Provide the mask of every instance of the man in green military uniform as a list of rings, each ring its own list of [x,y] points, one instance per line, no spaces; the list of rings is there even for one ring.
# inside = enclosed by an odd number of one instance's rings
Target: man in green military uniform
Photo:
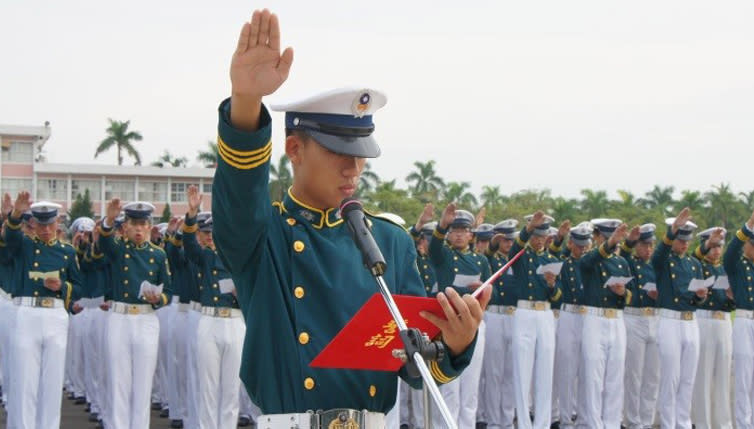
[[[171,298],[171,282],[166,254],[163,249],[149,242],[151,225],[151,215],[155,207],[147,202],[132,202],[122,207],[125,213],[125,239],[115,239],[113,225],[121,210],[121,201],[116,197],[108,203],[106,217],[100,226],[97,247],[108,259],[111,265],[112,281],[112,300],[107,330],[106,357],[112,370],[109,389],[110,423],[114,428],[139,427],[149,427],[150,415],[150,399],[153,377],[157,365],[159,325],[155,310],[169,303]]]
[[[416,224],[411,226],[409,232],[414,239],[416,244],[417,256],[417,264],[422,282],[423,282],[427,296],[434,296],[438,291],[438,285],[434,268],[429,256],[429,243],[437,223],[431,221],[433,217],[433,205],[429,202],[425,207]]]
[[[470,293],[482,284],[491,275],[488,261],[484,255],[475,252],[470,248],[473,236],[471,230],[475,221],[474,215],[466,210],[458,210],[452,202],[445,209],[430,241],[429,248],[430,259],[434,267],[440,287],[450,286],[461,294]],[[479,381],[481,374],[484,351],[485,333],[485,325],[483,321],[479,327],[479,334],[473,359],[464,373],[458,380],[443,386],[442,391],[451,413],[455,415],[459,427],[473,427],[476,422],[476,415],[478,403]],[[441,425],[439,414],[435,414],[435,425]]]
[[[12,346],[10,371],[14,381],[8,396],[8,426],[12,428],[52,428],[60,426],[61,395],[69,324],[67,311],[82,285],[75,251],[72,246],[59,242],[56,234],[60,205],[41,201],[31,205],[29,192],[21,191],[17,198],[12,212],[5,222],[3,240],[10,255],[14,258],[12,301],[17,306],[11,342]],[[30,208],[32,215],[32,223],[36,238],[25,237],[21,231],[21,214]]]
[[[723,265],[727,274],[736,305],[736,315],[733,328],[733,336],[737,339],[733,344],[733,355],[735,379],[734,393],[735,403],[735,419],[737,428],[754,428],[754,414],[751,407],[754,402],[754,251],[754,211],[750,217],[733,236],[724,254]]]
[[[730,403],[730,388],[732,357],[732,335],[731,312],[735,307],[731,289],[713,285],[704,304],[696,312],[699,328],[699,344],[700,352],[692,400],[692,422],[697,429],[733,429]],[[698,233],[700,243],[693,255],[700,260],[702,267],[702,274],[704,278],[714,277],[719,285],[723,278],[728,279],[722,264],[722,259],[726,230],[720,227],[713,227]]]
[[[220,158],[213,184],[214,235],[223,264],[231,272],[247,325],[255,327],[247,331],[240,375],[252,399],[265,414],[259,418],[258,427],[273,427],[297,422],[312,427],[307,410],[349,409],[332,413],[320,413],[320,423],[325,427],[340,415],[367,422],[362,427],[378,427],[395,401],[397,384],[395,373],[312,368],[308,365],[375,292],[374,279],[363,266],[362,258],[337,210],[342,199],[353,196],[367,157],[376,157],[381,152],[372,135],[374,128],[371,115],[387,101],[384,95],[372,89],[338,90],[277,107],[286,113],[287,136],[284,148],[294,170],[294,183],[282,202],[272,206],[268,190],[271,149],[271,118],[261,98],[275,92],[286,79],[294,56],[290,47],[281,53],[278,17],[266,10],[254,12],[251,22],[243,25],[231,66],[232,97],[220,105],[218,147]],[[440,328],[448,356],[440,362],[430,364],[430,371],[439,382],[452,381],[468,363],[488,292],[480,301],[448,289],[436,297],[448,320],[429,314],[422,315]],[[423,296],[424,291],[416,266],[416,253],[411,239],[404,230],[388,221],[370,216],[371,231],[388,264],[384,277],[393,292]]]

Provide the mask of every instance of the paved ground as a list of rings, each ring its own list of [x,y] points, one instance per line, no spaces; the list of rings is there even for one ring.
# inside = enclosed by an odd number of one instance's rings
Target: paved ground
[[[75,405],[73,401],[69,400],[64,396],[63,400],[61,420],[61,429],[94,429],[97,423],[92,423],[88,421],[88,415],[84,410],[86,405]],[[150,429],[165,429],[169,428],[169,419],[164,419],[159,417],[159,412],[153,411],[151,420]],[[3,409],[0,413],[0,428],[6,428],[6,414]]]

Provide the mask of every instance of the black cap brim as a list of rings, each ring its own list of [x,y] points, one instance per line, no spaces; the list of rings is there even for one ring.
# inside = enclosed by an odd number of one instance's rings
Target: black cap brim
[[[335,153],[362,158],[376,158],[380,156],[381,152],[380,148],[377,144],[373,136],[355,137],[342,137],[311,130],[305,131],[322,146]]]

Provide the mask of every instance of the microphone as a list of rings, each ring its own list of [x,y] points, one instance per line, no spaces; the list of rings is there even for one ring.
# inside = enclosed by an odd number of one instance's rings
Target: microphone
[[[371,272],[375,276],[380,276],[384,274],[386,267],[386,263],[382,254],[372,235],[367,223],[364,213],[362,203],[356,198],[349,197],[342,201],[339,210],[340,217],[347,223],[352,238],[362,255],[364,264]]]

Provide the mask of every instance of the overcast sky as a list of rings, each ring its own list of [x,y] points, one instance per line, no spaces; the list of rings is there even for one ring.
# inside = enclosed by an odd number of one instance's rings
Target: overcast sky
[[[712,184],[729,182],[735,191],[754,189],[751,161],[754,155],[754,2],[746,1],[478,1],[379,1],[276,1],[268,4],[281,20],[283,45],[295,48],[295,58],[290,77],[280,91],[278,100],[337,86],[356,85],[381,89],[389,95],[386,107],[375,115],[376,133],[384,154],[372,164],[382,179],[398,178],[401,183],[416,160],[436,160],[439,174],[447,180],[471,182],[476,192],[484,185],[500,185],[505,194],[527,188],[550,188],[555,195],[578,196],[580,189],[629,190],[641,195],[655,184],[705,190]],[[216,107],[229,93],[228,65],[241,25],[261,3],[245,1],[193,2],[168,0],[116,2],[10,0],[0,4],[0,124],[40,125],[49,119],[53,134],[45,148],[50,162],[116,163],[115,150],[94,161],[93,154],[110,118],[129,121],[145,138],[137,145],[146,165],[167,149],[192,160],[216,134]],[[275,115],[273,158],[282,155],[282,116]]]

